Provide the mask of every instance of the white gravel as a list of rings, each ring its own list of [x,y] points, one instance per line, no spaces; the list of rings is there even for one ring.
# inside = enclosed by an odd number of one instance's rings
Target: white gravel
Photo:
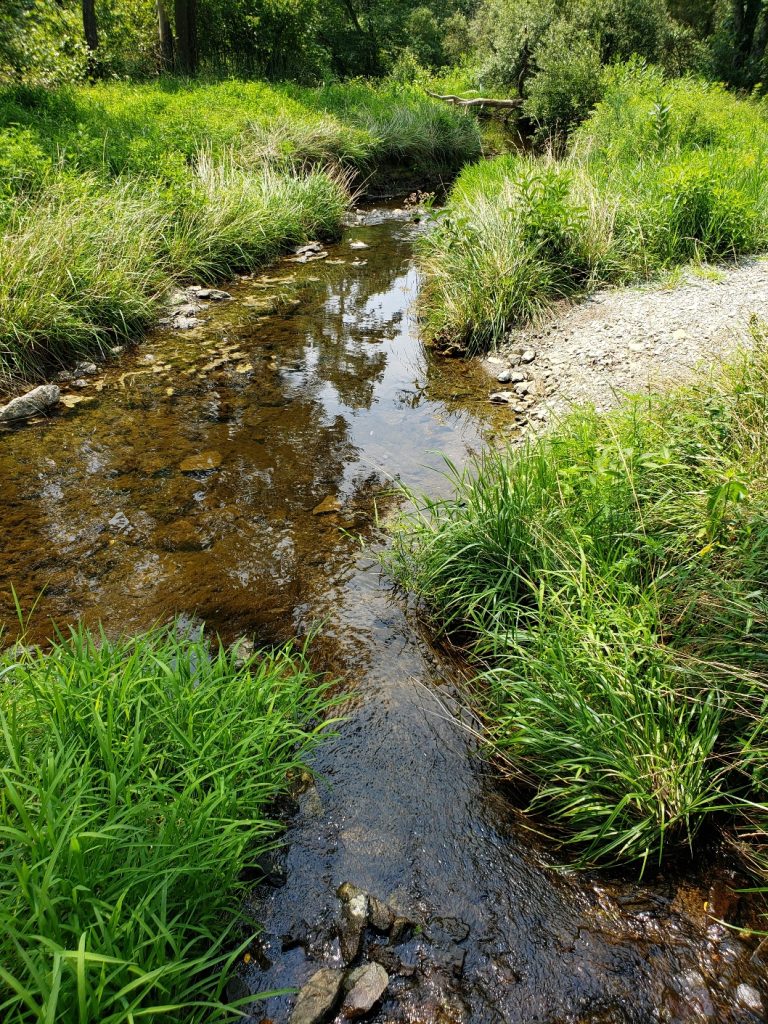
[[[561,304],[544,323],[511,333],[509,341],[497,355],[485,362],[494,377],[510,367],[524,370],[531,381],[530,395],[523,396],[525,411],[517,406],[516,417],[523,423],[530,419],[541,421],[573,404],[588,402],[603,410],[617,403],[623,393],[641,391],[682,380],[701,365],[719,359],[749,339],[749,320],[754,316],[768,321],[768,259],[754,259],[738,264],[687,272],[675,287],[647,287],[603,290],[574,305]],[[521,355],[536,351],[533,362],[523,365]],[[509,384],[498,384],[494,390],[503,391]]]

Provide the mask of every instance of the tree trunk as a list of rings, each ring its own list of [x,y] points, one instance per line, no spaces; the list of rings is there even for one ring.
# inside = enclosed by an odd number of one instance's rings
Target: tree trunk
[[[174,64],[174,40],[166,9],[163,0],[156,0],[156,8],[158,27],[160,69],[162,73],[172,72]]]
[[[176,36],[177,69],[184,74],[193,75],[197,68],[197,38],[196,15],[196,0],[175,0],[174,4]]]
[[[88,57],[88,70],[89,76],[94,77],[98,71],[96,54],[98,47],[98,32],[95,8],[95,0],[82,0],[82,14],[84,34],[89,56]]]

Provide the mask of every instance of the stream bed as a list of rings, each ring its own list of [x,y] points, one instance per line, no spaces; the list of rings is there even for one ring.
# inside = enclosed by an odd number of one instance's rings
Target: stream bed
[[[487,402],[490,384],[477,364],[436,360],[421,346],[412,309],[419,281],[411,256],[416,226],[408,212],[386,205],[362,212],[325,258],[282,264],[230,286],[231,300],[204,304],[190,330],[161,329],[117,363],[66,388],[70,407],[47,420],[0,432],[0,619],[14,640],[13,586],[23,610],[33,609],[30,636],[43,641],[55,624],[103,622],[107,632],[138,631],[175,614],[202,619],[227,641],[246,636],[267,644],[317,631],[313,646],[318,663],[344,682],[353,696],[344,721],[316,755],[317,782],[300,797],[281,852],[247,906],[266,931],[233,986],[236,994],[300,987],[321,965],[340,966],[338,886],[347,881],[381,898],[412,924],[388,956],[391,986],[371,1019],[382,1022],[526,1022],[753,1022],[765,1020],[767,966],[746,938],[717,919],[738,920],[738,899],[723,868],[704,881],[670,876],[645,886],[555,870],[552,856],[515,811],[479,757],[471,716],[461,710],[450,667],[429,644],[405,604],[382,576],[370,548],[386,542],[378,522],[396,506],[395,481],[436,494],[446,489],[441,452],[457,463],[512,429],[508,414]],[[254,1003],[252,1021],[287,1022],[294,997],[281,994]],[[376,936],[368,936],[364,956],[373,955]]]

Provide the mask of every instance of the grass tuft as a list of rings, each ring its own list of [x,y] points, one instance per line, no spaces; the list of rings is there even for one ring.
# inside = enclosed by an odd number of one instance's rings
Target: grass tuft
[[[183,633],[179,624],[115,643],[79,628],[55,642],[49,652],[12,650],[0,662],[0,1014],[8,1024],[40,1022],[211,1021],[236,1018],[235,1008],[225,1006],[224,989],[247,933],[239,923],[242,874],[274,843],[279,827],[271,816],[276,798],[287,791],[325,727],[319,719],[331,704],[326,686],[314,675],[302,651],[288,648],[238,661],[237,653]]]
[[[389,565],[397,580],[422,598],[435,628],[464,646],[478,671],[477,701],[487,717],[489,743],[508,772],[531,788],[530,810],[550,822],[553,833],[574,850],[580,864],[658,864],[665,855],[694,846],[703,827],[721,826],[746,847],[768,883],[768,652],[768,343],[765,330],[755,327],[755,349],[722,373],[663,394],[633,398],[611,415],[578,409],[549,434],[513,451],[487,453],[463,473],[451,470],[456,495],[444,502],[425,501],[399,525]]]

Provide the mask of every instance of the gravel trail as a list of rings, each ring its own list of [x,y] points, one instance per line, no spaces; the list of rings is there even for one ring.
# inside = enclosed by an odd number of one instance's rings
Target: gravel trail
[[[720,359],[749,339],[749,321],[752,316],[768,320],[768,259],[754,259],[735,265],[686,272],[677,286],[605,289],[574,305],[560,304],[544,322],[512,332],[506,346],[485,364],[497,381],[494,400],[508,404],[522,425],[529,420],[540,423],[574,404],[589,403],[602,410],[616,404],[623,393],[638,392],[682,380],[703,364]]]

